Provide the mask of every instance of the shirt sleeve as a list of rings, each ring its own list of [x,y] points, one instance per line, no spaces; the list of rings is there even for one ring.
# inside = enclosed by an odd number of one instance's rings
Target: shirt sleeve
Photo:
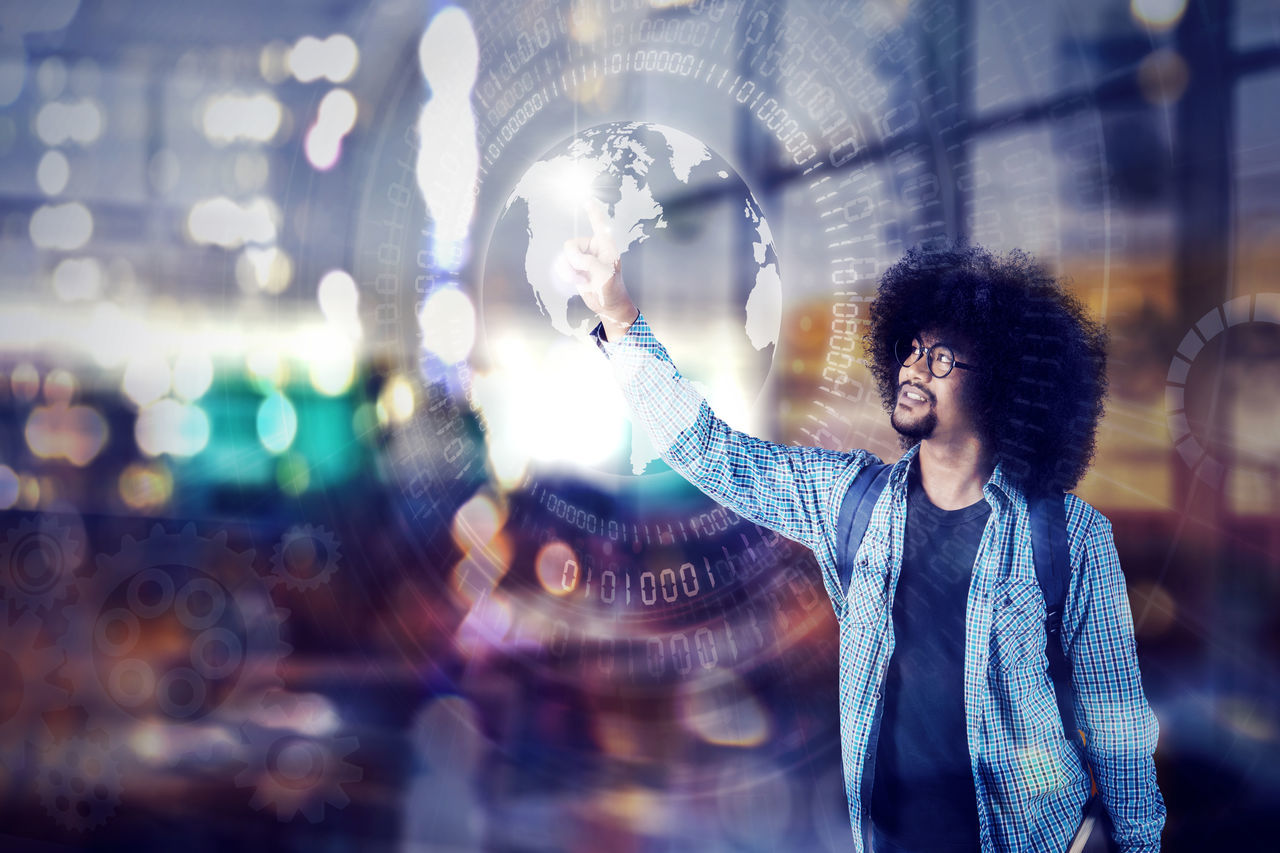
[[[1084,534],[1081,559],[1073,581],[1068,611],[1074,624],[1063,624],[1069,640],[1078,727],[1085,734],[1085,750],[1099,791],[1113,822],[1117,846],[1122,853],[1156,853],[1160,848],[1160,838],[1166,815],[1165,804],[1158,787],[1153,757],[1159,733],[1158,721],[1146,699],[1142,685],[1126,586],[1114,543],[1110,521],[1095,511]]]
[[[865,451],[842,452],[820,448],[783,445],[758,439],[733,429],[715,415],[698,389],[681,375],[641,314],[618,342],[607,341],[601,324],[592,333],[601,349],[607,354],[636,424],[644,429],[665,462],[711,498],[748,520],[775,531],[812,549],[825,573],[833,577],[836,560],[835,531],[841,499],[857,472],[876,458]]]

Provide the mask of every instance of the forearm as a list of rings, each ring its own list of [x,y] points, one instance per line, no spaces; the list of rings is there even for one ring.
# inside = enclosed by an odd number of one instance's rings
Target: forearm
[[[858,469],[871,458],[865,452],[843,453],[820,448],[783,446],[738,432],[714,415],[699,389],[682,377],[644,319],[639,315],[624,337],[601,347],[608,355],[637,427],[643,429],[665,462],[709,496],[749,520],[776,531],[813,549],[820,563],[831,563],[834,551],[828,539],[838,507],[831,507],[833,493],[842,494]]]

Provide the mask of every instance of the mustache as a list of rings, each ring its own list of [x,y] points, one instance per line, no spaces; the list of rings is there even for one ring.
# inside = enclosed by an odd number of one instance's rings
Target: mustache
[[[910,381],[906,381],[899,384],[895,396],[900,395],[905,387],[910,387],[922,395],[931,403],[936,403],[936,399],[932,393],[924,387]]]

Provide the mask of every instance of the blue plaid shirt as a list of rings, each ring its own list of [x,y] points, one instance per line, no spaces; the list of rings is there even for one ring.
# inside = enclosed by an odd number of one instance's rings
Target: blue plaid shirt
[[[774,444],[733,430],[716,417],[694,385],[682,377],[641,315],[619,342],[607,342],[599,325],[593,334],[612,365],[633,414],[669,465],[708,495],[745,518],[803,544],[814,552],[839,624],[839,716],[844,776],[855,850],[867,850],[872,731],[894,642],[891,613],[901,563],[907,506],[907,470],[917,453],[914,447],[894,465],[856,558],[847,594],[837,582],[837,522],[841,500],[856,474],[876,458],[861,449],[849,452]],[[964,693],[968,739],[983,851],[1065,851],[1091,789],[1090,777],[1076,744],[1064,738],[1045,653],[1044,604],[1033,561],[1027,502],[998,465],[982,490],[992,512],[977,553],[967,603]],[[1073,668],[1076,722],[1085,735],[1084,753],[1111,816],[1121,851],[1158,851],[1166,812],[1152,761],[1159,727],[1142,688],[1125,583],[1107,519],[1078,497],[1067,495],[1067,529],[1072,575],[1063,617],[1064,648]]]

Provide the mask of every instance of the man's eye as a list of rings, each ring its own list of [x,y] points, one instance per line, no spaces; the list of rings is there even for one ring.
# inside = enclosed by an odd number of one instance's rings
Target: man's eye
[[[945,352],[938,353],[936,357],[939,361],[945,364],[951,364],[954,360],[952,354]]]

